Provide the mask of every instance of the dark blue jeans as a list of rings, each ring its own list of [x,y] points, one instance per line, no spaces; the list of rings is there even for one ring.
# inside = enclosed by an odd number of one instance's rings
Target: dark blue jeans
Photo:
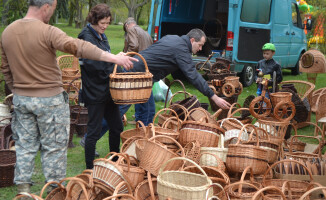
[[[153,119],[155,115],[155,103],[154,99],[153,94],[152,92],[151,95],[149,99],[146,103],[139,104],[135,104],[135,121],[142,121],[144,124],[146,126],[154,121],[153,120]],[[131,106],[130,104],[126,105],[120,105],[120,114],[123,116],[128,110]]]

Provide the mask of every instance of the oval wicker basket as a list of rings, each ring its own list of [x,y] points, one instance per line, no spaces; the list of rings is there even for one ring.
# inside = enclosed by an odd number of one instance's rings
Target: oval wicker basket
[[[143,181],[144,182],[139,183],[135,190],[135,196],[137,200],[158,200],[157,187],[157,180],[156,178],[152,178],[150,173],[148,171],[147,176],[148,179]]]
[[[247,124],[241,130],[237,140],[236,144],[229,144],[228,146],[228,150],[226,162],[227,168],[229,172],[234,173],[243,172],[247,166],[251,166],[253,170],[253,174],[260,174],[264,173],[267,168],[267,150],[264,149],[259,146],[259,139],[260,138],[256,137],[256,146],[252,145],[240,144],[241,138],[241,134],[246,127],[251,125]],[[251,134],[256,134],[257,136],[257,131],[254,127],[254,131],[251,132]]]
[[[151,136],[152,135],[148,135],[148,131],[149,131],[145,125],[144,125],[142,121],[137,121],[136,124],[136,128],[127,130],[122,132],[121,131],[120,137],[122,141],[122,143],[125,143],[129,138],[137,136],[138,137],[150,138]]]
[[[167,161],[161,166],[157,180],[157,191],[160,199],[164,200],[169,198],[172,200],[185,200],[183,199],[192,200],[200,200],[205,199],[206,195],[206,191],[212,182],[209,178],[205,172],[199,165],[192,161],[186,158],[178,157],[180,158],[174,158]],[[176,161],[185,161],[190,162],[198,168],[199,168],[202,174],[198,174],[190,172],[183,171],[167,170],[163,171],[168,164]],[[208,195],[212,197],[212,192]]]
[[[117,104],[134,104],[143,103],[147,102],[151,95],[153,82],[152,78],[153,76],[149,71],[146,60],[139,54],[134,52],[128,52],[127,55],[135,55],[139,56],[142,60],[145,66],[145,72],[129,72],[117,73],[117,63],[114,67],[113,73],[110,76],[110,91],[113,101]]]
[[[200,147],[200,153],[209,153],[215,155],[220,158],[223,162],[226,162],[226,159],[228,150],[229,149],[224,147],[224,136],[222,133],[220,136],[219,143],[218,147]],[[213,161],[213,165],[211,166],[216,166],[217,164],[215,160],[216,160],[213,156],[205,154],[205,155],[200,158],[202,159],[200,159],[202,163],[212,163]]]
[[[189,115],[190,115],[192,111],[190,111],[186,117],[186,121],[183,122],[180,129],[180,134],[178,139],[181,145],[184,146],[190,142],[197,140],[200,144],[201,147],[216,147],[218,144],[219,138],[221,134],[224,134],[224,130],[215,124],[208,123],[208,119],[205,117],[198,121],[189,120]]]
[[[160,168],[161,167],[163,163],[172,158],[179,157],[185,157],[184,150],[182,147],[177,141],[172,138],[165,136],[155,136],[149,139],[140,139],[136,141],[136,150],[137,158],[139,159],[140,163],[140,167],[141,167],[155,176],[157,176]],[[168,149],[167,146],[158,141],[161,138],[169,139],[172,141],[178,146],[179,150],[181,150],[181,155],[178,154]],[[169,164],[166,169],[169,170],[177,170],[184,164],[179,161],[175,161],[175,162]]]

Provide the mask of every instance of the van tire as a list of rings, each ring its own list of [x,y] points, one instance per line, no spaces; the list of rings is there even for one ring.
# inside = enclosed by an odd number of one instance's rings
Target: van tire
[[[291,75],[299,75],[300,74],[299,67],[299,62],[301,58],[301,56],[304,54],[302,53],[301,53],[297,62],[294,68],[291,69]]]
[[[254,79],[255,68],[251,65],[245,65],[241,74],[240,75],[240,79],[244,87],[248,87],[249,86],[253,83]]]

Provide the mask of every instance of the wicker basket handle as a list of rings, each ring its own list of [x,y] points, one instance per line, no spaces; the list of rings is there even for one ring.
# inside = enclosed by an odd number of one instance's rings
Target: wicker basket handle
[[[287,190],[289,198],[290,199],[292,199],[292,193],[289,181],[285,181],[282,186],[282,193],[285,194]]]
[[[260,196],[264,196],[262,195],[264,191],[268,191],[272,190],[278,192],[276,193],[280,194],[283,200],[287,200],[287,199],[283,192],[278,188],[274,186],[269,186],[265,187],[256,192],[253,197],[252,200],[258,200]]]
[[[113,194],[111,195],[113,196],[117,195],[122,187],[125,185],[127,188],[130,195],[132,195],[132,190],[130,186],[127,182],[123,181],[119,183],[116,187]]]
[[[249,126],[253,128],[253,129],[250,134],[249,140],[251,140],[255,131],[256,135],[257,135],[257,130],[255,126],[251,124],[245,124],[241,129],[239,135],[238,134],[238,139],[235,145],[238,145],[240,143],[241,137],[243,131],[246,130],[246,127],[250,127]],[[256,136],[257,144],[256,146],[259,147],[259,138],[257,137]]]
[[[312,193],[319,190],[323,190],[324,195],[326,192],[326,187],[320,186],[321,187],[317,187],[310,190],[305,193],[301,196],[299,200],[305,200],[306,197]]]
[[[126,153],[125,152],[129,147],[130,144],[131,146],[131,143],[138,139],[142,139],[145,137],[138,136],[134,136],[129,138],[122,144],[122,145],[120,149],[122,153]]]
[[[234,117],[235,114],[241,111],[249,111],[249,108],[239,108],[237,109],[233,112],[229,114],[228,112],[228,116],[226,117],[232,117],[230,118]],[[228,110],[230,111],[232,109]]]
[[[169,118],[165,121],[164,122],[162,125],[162,128],[166,128],[167,129],[169,124],[173,122],[173,120],[176,120],[177,122],[177,131],[181,130],[180,129],[180,126],[182,122],[182,120],[181,120],[176,117],[171,117]]]
[[[169,139],[175,143],[179,148],[180,151],[181,149],[181,156],[184,157],[185,155],[184,149],[183,148],[180,144],[179,142],[178,142],[174,139],[170,137],[162,135],[156,135],[158,136],[154,136],[148,140],[151,141],[155,141],[155,139],[160,138],[164,138]],[[154,126],[152,126],[152,129],[154,129]]]
[[[108,159],[111,161],[112,161],[113,157],[118,156],[118,160],[116,162],[117,164],[121,164],[121,162],[125,159],[127,161],[128,171],[129,173],[130,169],[130,159],[128,154],[124,153],[121,153],[112,152],[108,153],[104,158]],[[108,157],[110,154],[111,156],[109,159]]]
[[[176,103],[174,104],[172,104],[168,107],[172,109],[175,107],[178,107],[182,109],[184,111],[177,116],[182,116],[184,113],[185,117],[188,113],[188,111],[183,105]],[[182,121],[181,118],[180,120]]]
[[[140,120],[139,119],[136,123],[136,127],[137,129],[142,128],[144,132],[146,138],[147,136],[148,138],[148,135],[146,127],[142,121]]]
[[[223,123],[227,120],[233,120],[240,124],[243,128],[244,124],[237,119],[235,118],[226,118],[222,120],[221,123],[220,128],[223,128]],[[245,132],[248,132],[246,130],[245,128]]]
[[[147,177],[150,191],[151,199],[152,200],[156,200],[155,195],[153,184],[151,174],[148,170],[147,175]]]
[[[146,73],[149,73],[149,71],[147,63],[143,56],[138,53],[134,52],[129,52],[125,54],[128,55],[136,55],[141,58],[141,59],[143,62],[145,66],[145,69]],[[119,65],[115,64],[114,69],[112,74],[115,75],[117,70],[117,66]]]
[[[169,163],[175,160],[180,160],[189,162],[198,168],[205,177],[206,177],[207,183],[211,184],[211,180],[210,179],[207,175],[206,173],[198,164],[191,160],[185,157],[176,157],[174,158],[173,158],[165,162],[161,167],[159,171],[158,177],[161,176],[163,171],[167,165]]]
[[[135,200],[137,199],[133,196],[129,194],[116,194],[118,195],[111,196],[104,199],[102,200],[111,200],[120,199],[120,197],[125,197],[123,199],[129,198],[130,199]]]
[[[169,111],[172,112],[176,117],[178,122],[179,120],[178,114],[172,109],[170,108],[164,108],[160,110],[155,114],[155,115],[153,119],[153,125],[154,127],[154,123],[159,114],[165,111],[165,112]]]
[[[270,141],[270,137],[266,130],[262,128],[258,127],[256,127],[257,133],[257,137],[261,137],[262,139],[265,138],[266,138],[267,141]],[[260,134],[261,131],[262,134]]]
[[[222,148],[222,149],[226,148],[224,146],[224,135],[222,134],[220,134],[220,136],[218,144],[218,148]]]
[[[313,182],[313,178],[311,173],[310,171],[305,165],[298,161],[289,159],[284,159],[286,160],[282,160],[274,163],[270,166],[268,168],[264,174],[263,173],[263,178],[262,183],[265,184],[265,182],[267,175],[276,165],[286,162],[293,162],[302,166],[308,173],[310,177],[310,182]]]
[[[11,120],[13,118],[11,117],[6,117],[1,119],[0,118],[0,122],[6,120]]]
[[[321,146],[322,144],[319,138],[317,137],[312,136],[300,135],[296,135],[292,136],[290,143],[289,149],[289,153],[291,154],[293,153],[292,150],[293,141],[294,139],[299,137],[304,138],[312,138],[318,140],[319,144],[317,148],[318,148],[318,157],[321,158],[322,158]]]
[[[65,190],[65,188],[61,183],[54,181],[50,181],[52,182],[47,182],[43,187],[41,191],[39,196],[42,197],[45,190],[49,185],[54,184],[58,185],[59,188]]]
[[[238,181],[238,182],[233,183],[228,185],[224,187],[224,191],[225,190],[227,194],[228,194],[231,192],[228,192],[228,189],[232,189],[236,187],[233,187],[239,185],[240,188],[242,185],[247,185],[253,188],[257,191],[259,191],[259,188],[252,184],[251,183]],[[227,195],[228,199],[230,199],[229,196]]]
[[[250,175],[250,183],[254,184],[252,183],[256,182],[254,180],[253,170],[251,166],[247,166],[244,170],[241,176],[240,181],[240,182],[244,182],[244,179],[248,171],[251,173],[249,173]],[[242,186],[241,188],[239,184],[239,193],[243,192],[242,191]]]
[[[227,115],[227,117],[230,117],[232,112],[233,112],[233,109],[237,110],[241,108],[241,105],[238,103],[237,102],[233,103],[230,107]],[[240,108],[235,107],[237,106]]]
[[[186,90],[184,84],[182,83],[183,82],[177,79],[176,79],[174,80],[169,84],[168,89],[166,95],[164,108],[166,108],[167,103],[168,99],[169,90],[170,91],[172,89],[170,89],[173,84],[177,82],[182,86],[184,93],[185,91],[184,95],[185,93],[185,98],[187,98],[186,95]]]
[[[24,197],[28,197],[34,200],[42,200],[44,199],[36,195],[24,192],[22,192],[18,194],[13,200],[17,200],[23,198]]]
[[[206,200],[210,200],[214,198],[219,200],[219,198],[215,196],[213,196],[209,197],[209,193],[210,189],[214,187],[214,186],[220,188],[223,192],[224,190],[225,195],[226,194],[224,189],[221,185],[217,183],[214,183],[209,186],[208,187],[206,193]]]
[[[315,131],[317,135],[314,136],[318,136],[319,135],[318,132],[319,132],[323,139],[324,137],[325,139],[325,135],[321,128],[315,123],[311,122],[303,122],[299,124],[306,124],[313,125],[315,127]]]
[[[189,92],[185,91],[178,91],[172,95],[169,101],[168,105],[172,105],[174,103],[172,101],[174,97],[178,94],[180,94],[184,93],[185,95],[185,99],[188,97],[186,96],[191,97],[192,96]]]
[[[204,117],[202,118],[206,119],[205,122],[208,123],[209,116],[208,115],[205,109],[204,109],[200,107],[192,109],[191,109],[185,117],[185,121],[189,119],[193,120],[191,116],[192,113],[196,111],[200,111],[200,112],[204,113]],[[199,121],[201,121],[200,119]]]
[[[71,198],[72,200],[72,190],[73,192],[72,188],[78,184],[79,185],[80,185],[84,194],[86,199],[89,199],[89,197],[88,193],[86,189],[86,187],[90,188],[92,187],[89,187],[87,183],[83,180],[79,178],[73,177],[67,177],[69,178],[65,178],[59,182],[61,183],[65,181],[73,181],[73,182],[70,187],[68,191],[67,192],[67,197],[65,198]]]
[[[217,110],[212,116],[213,119],[216,120],[222,112],[224,110],[220,108],[220,109]]]

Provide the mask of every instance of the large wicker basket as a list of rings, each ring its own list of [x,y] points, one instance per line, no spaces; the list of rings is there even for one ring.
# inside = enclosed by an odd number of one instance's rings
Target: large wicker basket
[[[241,134],[247,125],[245,125],[240,132],[238,139],[236,144],[229,144],[228,146],[228,150],[226,162],[227,168],[229,172],[234,173],[243,172],[244,170],[247,166],[251,166],[253,170],[253,174],[260,174],[264,173],[267,168],[267,150],[264,149],[259,146],[259,139],[260,138],[256,137],[256,145],[250,145],[240,144],[241,138]],[[255,131],[256,136],[257,135],[257,131],[256,130],[251,133],[253,135]]]
[[[14,175],[14,169],[16,161],[16,155],[15,151],[9,150],[0,150],[0,188],[3,187],[7,187],[13,185]]]
[[[152,90],[153,81],[152,79],[153,75],[149,71],[147,64],[144,58],[140,54],[133,52],[128,52],[127,55],[135,55],[139,56],[142,60],[145,66],[145,72],[129,72],[117,73],[117,65],[115,65],[114,70],[112,74],[110,74],[110,91],[113,101],[117,104],[134,104],[143,103],[147,102],[151,94]]]
[[[169,198],[172,200],[201,200],[205,199],[206,195],[206,191],[212,182],[209,178],[205,172],[199,165],[192,161],[186,158],[173,158],[164,163],[160,169],[159,174],[157,178],[157,190],[160,200],[165,200]],[[171,162],[177,161],[178,160],[190,162],[198,168],[199,168],[202,174],[198,174],[190,172],[184,171],[179,171],[171,170],[163,171],[167,165]],[[210,196],[213,194],[211,192]]]

